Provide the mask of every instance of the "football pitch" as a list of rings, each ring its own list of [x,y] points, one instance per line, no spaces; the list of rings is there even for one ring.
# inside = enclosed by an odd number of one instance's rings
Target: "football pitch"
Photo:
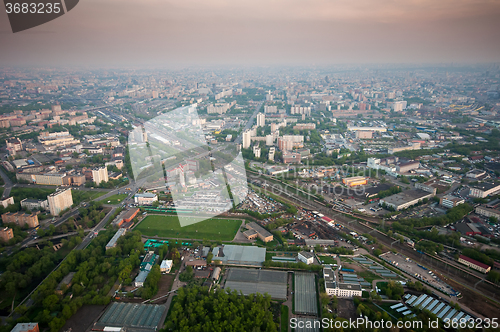
[[[227,219],[212,219],[204,220],[200,222],[183,227],[181,227],[177,216],[165,215],[150,215],[140,222],[135,229],[140,231],[143,235],[150,236],[157,236],[165,238],[174,238],[197,239],[201,240],[205,239],[217,241],[232,241],[242,222],[241,220]]]

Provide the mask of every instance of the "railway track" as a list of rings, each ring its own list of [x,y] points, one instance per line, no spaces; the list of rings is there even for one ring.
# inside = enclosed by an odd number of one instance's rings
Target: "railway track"
[[[421,254],[405,245],[401,244],[394,239],[389,237],[384,233],[368,225],[371,220],[365,220],[364,218],[329,208],[323,204],[319,204],[315,199],[308,200],[288,190],[283,190],[277,186],[266,186],[262,187],[263,191],[267,191],[279,196],[289,202],[295,204],[304,208],[318,211],[330,217],[340,223],[350,231],[352,230],[361,234],[367,233],[373,236],[382,244],[389,248],[395,248],[401,253],[413,260],[429,266],[433,269],[458,283],[463,287],[472,292],[478,293],[483,296],[498,304],[500,300],[500,286],[493,283],[462,268],[433,255]],[[367,224],[360,222],[356,219],[364,220]],[[296,188],[286,185],[295,190]],[[268,191],[267,187],[273,188]],[[271,180],[276,183],[276,179]],[[268,180],[264,179],[265,184]]]

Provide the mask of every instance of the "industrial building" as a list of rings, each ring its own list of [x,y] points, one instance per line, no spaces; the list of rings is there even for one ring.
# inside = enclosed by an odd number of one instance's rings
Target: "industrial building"
[[[152,193],[136,193],[134,197],[134,202],[138,204],[147,205],[151,205],[154,203],[152,202],[158,201],[157,195]]]
[[[106,246],[106,250],[116,247],[117,242],[120,237],[126,233],[126,229],[124,228],[120,228],[114,235],[110,240]]]
[[[252,230],[256,232],[257,236],[264,242],[266,243],[272,241],[273,241],[273,234],[272,234],[261,226],[259,225],[255,222],[251,222],[245,225],[245,226],[248,230]]]
[[[362,291],[360,284],[346,283],[337,283],[335,273],[330,267],[323,267],[323,274],[325,285],[325,291],[328,295],[346,298],[351,298],[355,296],[362,296]]]
[[[121,328],[127,331],[156,331],[161,329],[166,315],[166,307],[163,305],[158,305],[134,303],[122,303],[114,302],[108,306],[108,307],[104,313],[93,326],[92,329],[95,330],[106,331],[105,328]]]
[[[72,193],[70,188],[59,190],[51,194],[47,197],[50,213],[55,216],[58,215],[62,211],[69,208],[73,205]]]
[[[483,263],[477,261],[466,256],[462,255],[460,255],[458,261],[459,262],[471,268],[481,272],[484,273],[488,273],[491,269],[491,267]]]
[[[314,254],[311,253],[306,251],[303,251],[298,253],[298,259],[302,262],[308,265],[311,264],[313,264],[314,260]]]
[[[471,185],[469,191],[469,197],[483,198],[500,191],[500,184],[489,183],[485,182],[479,182],[479,183],[475,185]]]
[[[229,245],[224,245],[213,248],[212,252],[213,256],[213,261],[220,260],[223,264],[232,265],[240,265],[257,266],[261,266],[265,260],[266,250],[265,248],[251,246]]]
[[[315,274],[306,272],[294,272],[294,300],[295,312],[296,314],[313,315],[318,315],[318,304],[316,287]]]
[[[369,130],[358,130],[360,131],[356,131],[356,138],[359,139],[372,139],[373,137],[373,131]]]
[[[136,217],[140,210],[139,208],[132,208],[121,212],[113,221],[113,225],[120,227],[129,228],[125,224],[131,223],[134,218]]]
[[[367,184],[367,178],[362,176],[356,176],[354,177],[344,178],[342,181],[344,185],[345,185],[349,187],[353,187]]]
[[[415,189],[413,190],[409,190],[393,195],[384,198],[380,200],[380,205],[385,205],[394,209],[397,211],[404,209],[417,204],[423,200],[427,198],[428,199],[434,196],[436,194],[419,189]]]
[[[495,209],[484,206],[478,206],[477,208],[476,206],[475,212],[478,214],[490,218],[488,217],[493,217],[497,219],[498,220],[500,220],[500,210]]]
[[[411,161],[404,163],[399,163],[401,164],[397,165],[396,170],[398,173],[406,173],[412,170],[417,169],[419,168],[420,164],[420,162],[418,161]]]
[[[236,290],[237,292],[241,292],[245,295],[258,293],[263,294],[268,293],[273,299],[286,300],[287,296],[287,272],[255,269],[230,268],[227,273],[226,280],[224,287],[225,290]]]
[[[461,198],[455,196],[449,195],[444,195],[440,200],[440,205],[444,206],[442,207],[452,208],[460,204],[466,203],[465,202],[465,200]]]
[[[466,176],[467,178],[476,179],[484,178],[487,174],[485,170],[475,169],[473,169],[466,173]]]

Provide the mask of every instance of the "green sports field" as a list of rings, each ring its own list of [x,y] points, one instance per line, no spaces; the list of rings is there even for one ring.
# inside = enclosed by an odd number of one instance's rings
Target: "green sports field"
[[[150,236],[157,236],[165,238],[174,238],[197,239],[201,240],[205,239],[217,241],[232,241],[242,222],[241,220],[221,219],[212,219],[204,220],[200,222],[183,227],[180,226],[177,216],[165,215],[150,215],[140,222],[135,229],[140,231],[143,235]]]

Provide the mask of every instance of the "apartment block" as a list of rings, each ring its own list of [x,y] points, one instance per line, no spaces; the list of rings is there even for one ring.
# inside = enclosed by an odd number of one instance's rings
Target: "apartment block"
[[[28,227],[32,228],[38,226],[39,224],[38,220],[38,216],[35,214],[28,214],[21,212],[8,212],[10,213],[6,213],[2,214],[2,220],[4,224],[7,223],[14,223],[20,226],[28,225]]]
[[[0,238],[3,242],[7,242],[14,237],[13,231],[12,229],[7,227],[4,227],[0,229]]]
[[[55,215],[59,215],[60,212],[66,209],[71,207],[73,204],[71,189],[67,188],[68,189],[59,190],[52,194],[47,197],[50,213],[55,216]]]

